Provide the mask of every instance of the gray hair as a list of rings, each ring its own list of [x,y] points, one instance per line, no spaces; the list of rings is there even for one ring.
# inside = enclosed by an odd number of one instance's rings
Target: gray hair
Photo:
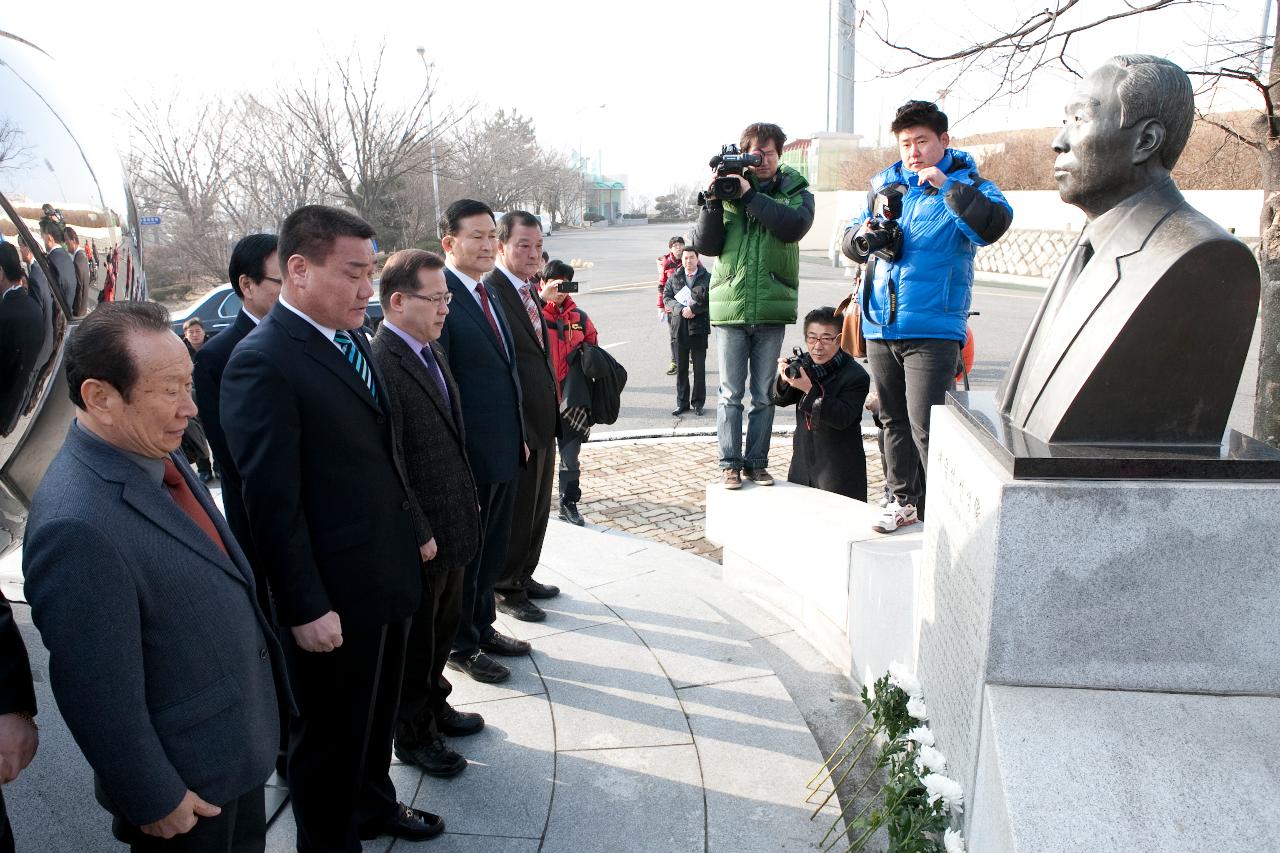
[[[1165,168],[1172,170],[1188,140],[1194,119],[1194,103],[1193,88],[1188,75],[1181,67],[1167,59],[1150,55],[1133,54],[1113,57],[1105,64],[1121,70],[1117,92],[1121,107],[1121,126],[1127,128],[1147,119],[1157,119],[1163,124],[1166,134],[1159,153],[1161,161]]]

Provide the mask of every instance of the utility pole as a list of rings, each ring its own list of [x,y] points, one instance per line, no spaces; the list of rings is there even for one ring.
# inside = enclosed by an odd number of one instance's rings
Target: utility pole
[[[439,188],[435,144],[435,128],[433,119],[432,94],[430,90],[431,74],[431,66],[425,58],[425,48],[420,46],[415,49],[423,64],[426,77],[426,90],[428,119],[430,136],[429,147],[429,154],[431,162],[431,169],[435,216],[437,224],[442,217]]]

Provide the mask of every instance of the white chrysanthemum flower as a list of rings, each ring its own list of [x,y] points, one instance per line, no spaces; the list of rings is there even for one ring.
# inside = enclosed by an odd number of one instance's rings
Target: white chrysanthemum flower
[[[933,747],[922,745],[915,760],[915,765],[918,771],[927,771],[935,774],[944,772],[946,768],[946,760],[944,754]]]
[[[948,777],[935,773],[924,776],[922,780],[927,792],[929,802],[933,803],[942,800],[946,806],[952,809],[959,810],[963,808],[963,791],[959,783]]]
[[[907,739],[923,746],[934,746],[936,742],[932,732],[927,726],[920,726],[909,731],[907,735]]]
[[[947,853],[965,853],[965,844],[962,834],[956,830],[949,828],[944,832],[944,846]]]
[[[910,697],[922,697],[922,687],[918,680],[905,665],[895,661],[891,663],[888,670],[890,682],[901,689]]]
[[[908,701],[906,710],[910,717],[914,719],[923,721],[928,719],[927,709],[923,700],[917,696],[913,696]]]

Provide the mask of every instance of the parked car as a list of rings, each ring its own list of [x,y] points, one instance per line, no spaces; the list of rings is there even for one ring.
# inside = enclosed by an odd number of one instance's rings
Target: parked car
[[[233,323],[242,306],[241,299],[228,283],[216,287],[198,302],[179,312],[171,315],[171,325],[177,335],[182,336],[184,323],[192,317],[198,317],[205,328],[207,338],[211,337]],[[371,336],[385,317],[376,292],[367,305],[364,327]]]

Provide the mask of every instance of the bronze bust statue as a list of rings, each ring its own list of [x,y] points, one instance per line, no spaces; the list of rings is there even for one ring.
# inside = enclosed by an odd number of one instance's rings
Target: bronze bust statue
[[[1054,141],[1055,175],[1061,198],[1085,211],[1088,222],[1044,298],[996,399],[1012,425],[1046,443],[1184,446],[1221,443],[1259,308],[1260,280],[1258,264],[1247,246],[1186,203],[1170,174],[1190,134],[1194,113],[1192,85],[1184,70],[1166,59],[1144,55],[1116,56],[1086,77],[1067,106],[1064,128]]]

